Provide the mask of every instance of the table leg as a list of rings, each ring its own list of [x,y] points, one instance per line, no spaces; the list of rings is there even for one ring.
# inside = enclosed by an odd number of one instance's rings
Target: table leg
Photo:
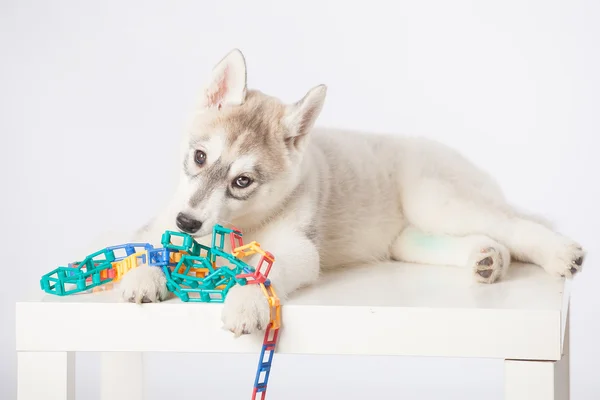
[[[17,400],[75,400],[75,352],[49,352],[19,351],[17,357],[18,361],[17,396]]]
[[[536,361],[514,360],[505,360],[505,400],[569,400],[570,396],[569,349],[569,322],[567,318],[563,347],[563,354],[561,360],[557,361]]]
[[[103,352],[101,357],[101,400],[143,400],[143,353],[139,352]]]

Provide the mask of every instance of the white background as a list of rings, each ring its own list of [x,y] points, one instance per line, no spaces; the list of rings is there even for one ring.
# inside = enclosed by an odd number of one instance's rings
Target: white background
[[[249,68],[249,85],[291,102],[301,98],[309,88],[325,82],[330,88],[319,124],[429,136],[456,147],[497,177],[510,199],[520,206],[552,217],[562,231],[580,240],[590,252],[585,272],[575,280],[572,304],[572,392],[575,400],[600,398],[599,366],[600,348],[598,245],[596,239],[599,226],[599,141],[600,1],[373,1],[363,2],[307,1],[101,1],[4,1],[0,3],[0,102],[3,281],[1,290],[0,354],[0,399],[15,398],[14,301],[30,292],[38,293],[38,276],[81,255],[73,253],[103,232],[133,229],[144,223],[168,196],[178,142],[202,83],[212,66],[234,46],[244,50]],[[502,362],[492,361],[426,359],[306,357],[276,356],[270,387],[269,399],[331,398],[430,399],[502,399]],[[149,357],[148,398],[248,398],[256,361],[255,356],[155,356]],[[80,356],[78,390],[85,400],[98,398],[97,355]]]

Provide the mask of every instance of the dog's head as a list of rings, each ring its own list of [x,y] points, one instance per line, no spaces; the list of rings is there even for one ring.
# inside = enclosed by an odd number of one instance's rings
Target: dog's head
[[[242,225],[256,223],[257,219],[268,217],[269,211],[277,208],[292,192],[299,182],[301,171],[300,164],[307,145],[307,137],[322,108],[326,94],[326,87],[322,85],[313,88],[300,100],[293,104],[285,104],[275,98],[247,88],[245,59],[240,51],[236,49],[223,58],[213,69],[209,82],[202,91],[199,104],[184,142],[181,179],[178,197],[178,210],[175,223],[181,231],[197,236],[207,235],[215,223],[226,224],[235,222]]]

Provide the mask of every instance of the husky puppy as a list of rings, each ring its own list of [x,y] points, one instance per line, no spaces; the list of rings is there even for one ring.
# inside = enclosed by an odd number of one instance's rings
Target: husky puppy
[[[543,221],[518,211],[506,201],[494,180],[455,151],[441,144],[426,139],[371,134],[313,127],[326,98],[326,86],[313,87],[295,104],[285,104],[276,98],[247,87],[246,61],[238,49],[227,54],[214,68],[182,142],[179,183],[171,201],[155,219],[137,233],[137,241],[156,242],[165,230],[178,230],[191,234],[202,243],[209,244],[213,224],[232,225],[242,230],[246,243],[254,239],[277,257],[270,277],[283,302],[296,289],[317,282],[321,271],[330,268],[390,259],[408,262],[459,266],[469,269],[472,279],[482,283],[494,283],[505,275],[512,259],[536,264],[557,277],[571,277],[582,268],[585,252],[579,244],[555,231]],[[259,286],[234,286],[225,300],[222,317],[224,326],[236,335],[264,329],[269,321],[269,308]],[[124,276],[119,291],[124,301],[153,302],[164,300],[168,295],[163,274],[158,268],[140,267]]]

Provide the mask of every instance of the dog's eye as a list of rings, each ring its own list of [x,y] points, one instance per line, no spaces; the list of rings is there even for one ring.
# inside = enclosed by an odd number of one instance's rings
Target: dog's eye
[[[203,165],[206,161],[206,153],[200,150],[196,150],[195,152],[194,159],[197,165]]]
[[[237,187],[238,188],[245,188],[247,187],[253,182],[251,178],[244,176],[238,176],[233,182],[233,186]]]

